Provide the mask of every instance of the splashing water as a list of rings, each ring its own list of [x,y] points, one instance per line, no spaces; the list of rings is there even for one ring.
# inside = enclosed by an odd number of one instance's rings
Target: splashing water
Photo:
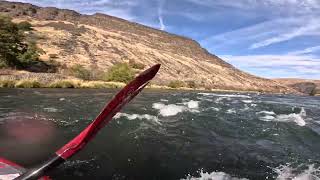
[[[145,119],[150,120],[156,123],[161,124],[159,120],[156,116],[154,116],[147,114],[139,115],[141,114],[133,114],[121,113],[117,113],[114,117],[114,119],[119,119],[121,117],[125,117],[130,120],[138,119],[140,120]]]
[[[207,172],[203,172],[203,170],[200,170],[199,175],[200,173],[200,177],[193,177],[189,175],[188,175],[186,179],[180,179],[183,180],[249,180],[245,178],[239,178],[233,177],[230,175],[223,172],[213,172],[209,173]]]
[[[259,118],[260,120],[265,121],[285,122],[293,122],[297,124],[299,126],[304,126],[306,125],[306,121],[305,120],[307,115],[305,109],[303,108],[302,107],[300,113],[283,114],[277,115],[272,111],[273,112],[263,111],[256,113],[259,114],[267,114],[264,116]]]
[[[173,116],[177,115],[177,114],[185,111],[194,112],[199,112],[198,110],[199,106],[199,102],[197,101],[192,100],[187,102],[182,103],[178,103],[183,105],[171,104],[166,105],[162,103],[153,103],[152,107],[155,109],[159,110],[159,114],[162,116],[166,117],[167,116]]]
[[[320,180],[320,171],[319,167],[316,168],[314,164],[308,165],[307,169],[305,169],[301,171],[299,167],[298,168],[294,168],[289,165],[291,164],[286,164],[288,165],[282,165],[276,168],[274,168],[274,172],[275,172],[279,175],[275,178],[278,180]]]

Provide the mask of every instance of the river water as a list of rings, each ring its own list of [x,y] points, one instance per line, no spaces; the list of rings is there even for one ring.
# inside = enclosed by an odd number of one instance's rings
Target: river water
[[[314,97],[283,95],[268,95],[228,93],[187,92],[183,91],[145,90],[119,113],[115,117],[84,150],[49,174],[54,179],[97,179],[178,180],[183,179],[198,180],[276,179],[283,180],[288,179],[305,180],[320,179],[320,97]],[[76,135],[94,119],[106,102],[111,99],[118,90],[58,89],[0,89],[0,155],[16,162],[26,167],[31,167],[44,161],[49,156]]]

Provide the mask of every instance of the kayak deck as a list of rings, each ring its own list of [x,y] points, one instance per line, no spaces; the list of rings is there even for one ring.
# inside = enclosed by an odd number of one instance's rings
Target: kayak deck
[[[25,169],[14,163],[5,159],[1,158],[0,159],[0,180],[11,180],[17,177],[25,171]]]
[[[26,169],[17,164],[5,159],[0,157],[0,180],[12,180],[18,177],[24,173],[25,171],[26,173]],[[50,180],[50,178],[46,176],[39,179],[40,180]]]

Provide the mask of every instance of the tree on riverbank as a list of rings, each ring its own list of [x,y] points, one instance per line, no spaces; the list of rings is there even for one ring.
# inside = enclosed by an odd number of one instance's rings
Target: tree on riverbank
[[[39,49],[34,41],[27,41],[26,34],[32,32],[32,27],[30,23],[27,22],[15,23],[8,17],[2,16],[0,14],[0,68],[10,68],[23,69],[33,71],[46,71],[52,68],[48,64],[40,60],[40,54],[43,53],[43,50]]]

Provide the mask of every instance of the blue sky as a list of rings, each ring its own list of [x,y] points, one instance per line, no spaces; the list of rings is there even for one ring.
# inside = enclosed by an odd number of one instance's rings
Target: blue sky
[[[121,0],[11,0],[14,1],[26,2],[41,6],[53,6],[61,8],[72,9],[84,14],[93,14],[97,12],[103,13],[115,16],[173,33],[189,37],[197,41],[205,48],[212,53],[217,55],[226,61],[243,70],[253,74],[268,78],[285,77],[301,78],[320,79],[320,0]]]

